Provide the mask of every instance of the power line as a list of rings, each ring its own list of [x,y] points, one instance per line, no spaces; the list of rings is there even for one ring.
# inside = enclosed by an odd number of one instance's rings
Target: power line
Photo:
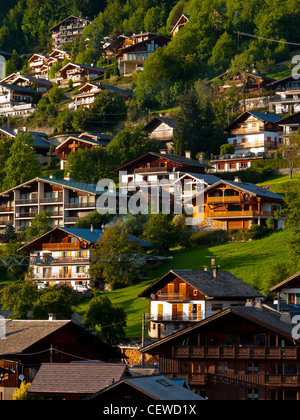
[[[253,38],[254,38],[267,41],[269,42],[273,42],[286,44],[296,46],[300,46],[300,44],[298,43],[294,43],[286,41],[281,40],[277,40],[264,37],[258,36],[251,34],[246,33],[237,31],[234,31],[235,34],[246,36]]]

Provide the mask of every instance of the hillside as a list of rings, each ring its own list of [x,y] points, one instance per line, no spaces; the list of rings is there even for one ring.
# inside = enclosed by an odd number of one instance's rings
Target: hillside
[[[127,314],[127,324],[126,333],[127,337],[133,338],[141,336],[142,316],[143,312],[148,313],[148,301],[144,299],[137,299],[138,294],[149,286],[171,269],[181,269],[202,270],[204,266],[209,264],[210,260],[206,258],[213,255],[218,257],[217,261],[222,270],[231,272],[235,275],[261,292],[266,293],[268,289],[268,283],[273,265],[287,260],[288,256],[287,241],[290,236],[290,231],[278,231],[263,239],[248,242],[234,243],[210,246],[203,246],[189,251],[173,250],[171,254],[174,259],[150,273],[141,283],[107,293],[112,302],[123,305]],[[78,309],[79,313],[84,314],[86,303],[82,303]]]

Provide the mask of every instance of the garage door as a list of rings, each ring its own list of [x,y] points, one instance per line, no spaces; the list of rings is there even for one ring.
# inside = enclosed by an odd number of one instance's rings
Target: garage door
[[[228,221],[228,228],[229,230],[234,229],[242,229],[243,227],[243,221],[241,220],[236,220],[238,221],[231,220],[233,221]]]

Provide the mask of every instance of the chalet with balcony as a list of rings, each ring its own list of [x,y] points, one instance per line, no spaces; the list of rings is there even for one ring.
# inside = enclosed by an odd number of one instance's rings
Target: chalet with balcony
[[[147,59],[149,55],[155,52],[157,48],[161,47],[165,47],[170,42],[170,38],[164,36],[148,32],[146,33],[136,34],[132,35],[133,41],[129,43],[119,50],[116,56],[118,60],[118,67],[121,75],[128,75],[132,73],[139,68],[143,67],[144,63]]]
[[[129,183],[134,188],[142,181],[155,184],[159,183],[161,187],[167,189],[171,192],[174,192],[174,188],[172,184],[187,172],[198,174],[205,174],[206,170],[210,168],[208,165],[198,160],[192,159],[190,152],[187,152],[185,157],[164,153],[158,153],[150,152],[114,171],[115,173],[120,175],[120,182],[123,186],[127,186]]]
[[[60,70],[58,77],[54,79],[60,87],[67,87],[70,80],[71,80],[74,86],[78,86],[91,80],[97,77],[104,75],[105,70],[96,66],[80,64],[72,63],[70,62]]]
[[[155,117],[145,126],[145,130],[149,133],[149,138],[155,140],[160,141],[162,145],[162,149],[166,149],[167,153],[171,153],[173,149],[173,138],[174,130],[176,127],[176,120],[172,118],[160,117]]]
[[[247,72],[232,75],[229,71],[225,72],[209,82],[209,83],[213,88],[215,93],[221,95],[225,93],[229,88],[236,88],[239,92],[242,99],[245,94],[260,96],[267,92],[271,91],[270,84],[276,80],[265,76],[259,75],[255,69],[253,73]]]
[[[53,222],[53,226],[65,226],[70,227],[74,225],[79,217],[84,217],[96,209],[96,201],[100,194],[97,190],[97,185],[93,184],[87,184],[75,181],[67,177],[64,179],[56,179],[53,175],[49,178],[36,178],[23,184],[4,192],[0,193],[0,234],[7,224],[11,222],[17,231],[23,230],[27,227],[31,225],[31,219],[43,211],[50,212]]]
[[[298,307],[298,312],[300,308],[300,271],[292,276],[276,285],[271,288],[270,291],[272,293],[276,293],[277,297],[277,302],[280,308],[281,303],[291,305]]]
[[[33,76],[23,75],[19,73],[14,73],[2,80],[1,83],[3,83],[21,86],[31,88],[43,93],[47,93],[53,86],[52,82],[48,80],[34,77]]]
[[[24,246],[18,251],[30,253],[30,266],[34,281],[41,287],[53,286],[57,284],[64,284],[75,289],[89,290],[92,286],[99,288],[104,286],[101,280],[94,282],[89,272],[90,266],[92,262],[92,257],[93,249],[96,243],[101,240],[103,234],[103,230],[95,229],[64,228],[58,227],[53,230]],[[131,241],[139,241],[142,247],[146,248],[150,246],[148,242],[140,240],[136,236],[129,235]]]
[[[292,114],[300,111],[300,80],[291,75],[282,79],[273,82],[269,84],[269,88],[276,92],[276,96],[271,102],[269,106],[270,112],[274,112],[279,115],[288,113]]]
[[[278,122],[281,117],[275,114],[246,111],[241,115],[224,130],[228,133],[228,143],[233,145],[235,150],[235,154],[242,157],[247,153],[252,153],[256,154],[261,153],[266,153],[270,150],[275,150],[280,146],[283,141],[281,137],[278,134]]]
[[[41,54],[35,54],[31,57],[30,57],[28,61],[30,69],[30,75],[36,78],[48,79],[48,69],[49,71],[48,63],[49,55]]]
[[[279,135],[283,137],[284,141],[284,142],[288,143],[290,138],[293,138],[296,134],[299,129],[300,125],[300,112],[291,115],[278,121],[278,125]]]
[[[161,374],[170,378],[181,378],[186,380],[191,390],[210,400],[300,400],[299,341],[292,338],[292,331],[294,327],[289,316],[266,308],[261,301],[247,301],[245,306],[230,307],[198,322],[193,325],[166,337],[143,348],[140,352],[159,356],[159,369]]]
[[[113,360],[120,360],[121,355],[119,350],[115,349],[104,343],[75,323],[69,320],[56,320],[54,316],[48,320],[1,320],[1,323],[5,323],[6,338],[0,340],[0,400],[13,400],[12,396],[15,390],[21,385],[20,374],[24,375],[24,379],[27,383],[33,381],[40,367],[44,363],[68,363],[90,359],[95,361],[110,362]],[[1,379],[1,372],[2,368],[7,371]]]
[[[72,43],[80,40],[82,34],[86,26],[88,26],[93,21],[87,18],[73,16],[69,16],[69,17],[58,23],[50,29],[52,32],[52,47],[55,49],[60,49],[64,44],[68,43]]]
[[[199,225],[206,229],[225,229],[223,230],[249,228],[254,224],[265,225],[267,219],[274,218],[274,229],[282,228],[285,220],[281,218],[277,219],[276,212],[281,210],[284,200],[282,196],[269,191],[254,184],[244,183],[233,181],[220,180],[220,181],[204,190],[204,206],[195,208],[194,217],[199,219]]]
[[[28,115],[34,112],[35,108],[34,102],[35,90],[27,87],[11,84],[0,82],[0,116],[13,116]]]
[[[261,294],[232,274],[228,272],[219,271],[217,267],[211,271],[206,269],[203,271],[181,270],[171,270],[160,279],[144,291],[137,297],[149,298],[149,337],[154,338],[162,338],[213,315],[233,305],[244,305],[247,299],[264,298]]]
[[[180,18],[178,20],[174,26],[171,31],[172,36],[175,37],[178,33],[188,22],[190,18],[190,15],[184,14],[182,14]]]
[[[56,154],[60,156],[60,167],[62,170],[66,169],[67,161],[68,158],[71,153],[76,153],[77,149],[89,148],[102,147],[106,147],[110,143],[114,136],[108,134],[92,133],[83,133],[78,136],[71,136],[57,146],[56,150]]]
[[[130,91],[126,91],[113,86],[103,85],[102,84],[86,83],[85,85],[78,89],[78,93],[71,99],[74,99],[74,109],[76,110],[81,107],[90,108],[94,102],[97,96],[102,92],[107,91],[114,95],[121,95],[126,100],[132,97],[133,93]],[[73,104],[72,105],[73,108]]]

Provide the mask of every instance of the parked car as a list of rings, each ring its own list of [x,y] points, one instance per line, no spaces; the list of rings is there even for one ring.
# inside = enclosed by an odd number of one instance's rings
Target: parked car
[[[263,152],[259,152],[255,155],[258,157],[264,157],[267,155]]]
[[[49,287],[49,284],[45,283],[38,283],[37,288],[38,286],[38,290],[41,290]]]
[[[88,291],[90,289],[86,286],[80,285],[75,285],[74,288],[74,290],[78,292],[79,293],[83,293]]]

